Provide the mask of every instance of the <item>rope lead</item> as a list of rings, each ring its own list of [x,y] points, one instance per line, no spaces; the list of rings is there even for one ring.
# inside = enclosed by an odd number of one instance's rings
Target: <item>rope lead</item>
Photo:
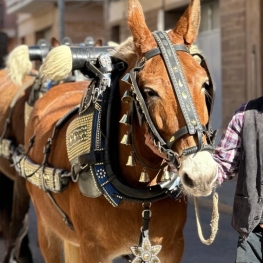
[[[194,202],[196,218],[198,234],[199,237],[201,242],[206,245],[208,245],[212,244],[216,236],[218,229],[219,214],[218,209],[218,193],[214,192],[213,197],[213,205],[212,212],[211,225],[210,223],[211,229],[211,234],[209,238],[207,239],[205,239],[202,232],[202,228],[200,222],[199,208],[198,206],[197,197],[194,197]]]

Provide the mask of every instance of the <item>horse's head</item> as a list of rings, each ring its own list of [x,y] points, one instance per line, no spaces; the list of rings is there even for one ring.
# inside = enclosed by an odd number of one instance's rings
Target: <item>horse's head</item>
[[[141,5],[137,0],[128,0],[128,24],[133,37],[135,52],[137,56],[137,63],[131,72],[128,79],[132,85],[132,90],[136,96],[136,106],[139,117],[144,121],[146,127],[145,132],[150,132],[160,150],[164,152],[167,156],[171,160],[177,165],[182,184],[187,194],[198,196],[210,194],[214,186],[217,170],[217,166],[211,155],[212,145],[210,133],[206,128],[209,122],[210,108],[207,102],[212,99],[207,97],[207,89],[210,79],[207,69],[192,54],[193,44],[197,36],[200,22],[200,0],[192,0],[188,8],[174,28],[167,33],[168,41],[165,32],[153,33],[147,27]],[[167,61],[163,60],[167,56]]]

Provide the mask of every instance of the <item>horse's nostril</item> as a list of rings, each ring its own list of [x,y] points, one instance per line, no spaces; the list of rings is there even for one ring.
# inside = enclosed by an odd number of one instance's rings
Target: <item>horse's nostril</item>
[[[184,184],[190,188],[194,187],[194,181],[189,177],[187,173],[184,173],[182,176],[182,180]]]

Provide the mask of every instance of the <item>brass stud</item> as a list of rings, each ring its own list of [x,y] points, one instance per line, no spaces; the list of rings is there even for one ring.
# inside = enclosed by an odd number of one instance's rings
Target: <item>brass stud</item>
[[[183,85],[181,81],[180,79],[178,85],[179,83],[179,87],[183,87]]]
[[[173,135],[172,138],[171,137],[170,142],[172,142],[176,139],[175,138]]]
[[[184,99],[187,99],[187,95],[186,92],[182,92],[182,95]]]

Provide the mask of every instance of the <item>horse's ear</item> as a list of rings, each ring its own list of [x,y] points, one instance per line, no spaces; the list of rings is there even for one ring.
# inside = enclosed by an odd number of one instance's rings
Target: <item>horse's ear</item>
[[[191,2],[189,6],[185,12],[176,25],[174,29],[169,32],[169,37],[170,35],[171,40],[175,40],[176,36],[178,37],[183,37],[184,42],[187,46],[193,44],[197,37],[199,29],[200,23],[200,14],[201,10],[200,5],[200,0],[191,0]]]
[[[102,39],[98,39],[95,43],[94,46],[96,47],[104,45],[103,44],[103,43]]]
[[[138,0],[129,0],[128,3],[128,16],[127,14],[129,28],[133,37],[135,46],[135,50],[137,54],[139,57],[143,54],[151,49],[156,46],[156,44],[151,32],[147,26],[145,20],[144,14],[141,6]]]
[[[51,40],[51,46],[54,47],[60,46],[60,44],[58,40],[54,37],[52,37]]]

